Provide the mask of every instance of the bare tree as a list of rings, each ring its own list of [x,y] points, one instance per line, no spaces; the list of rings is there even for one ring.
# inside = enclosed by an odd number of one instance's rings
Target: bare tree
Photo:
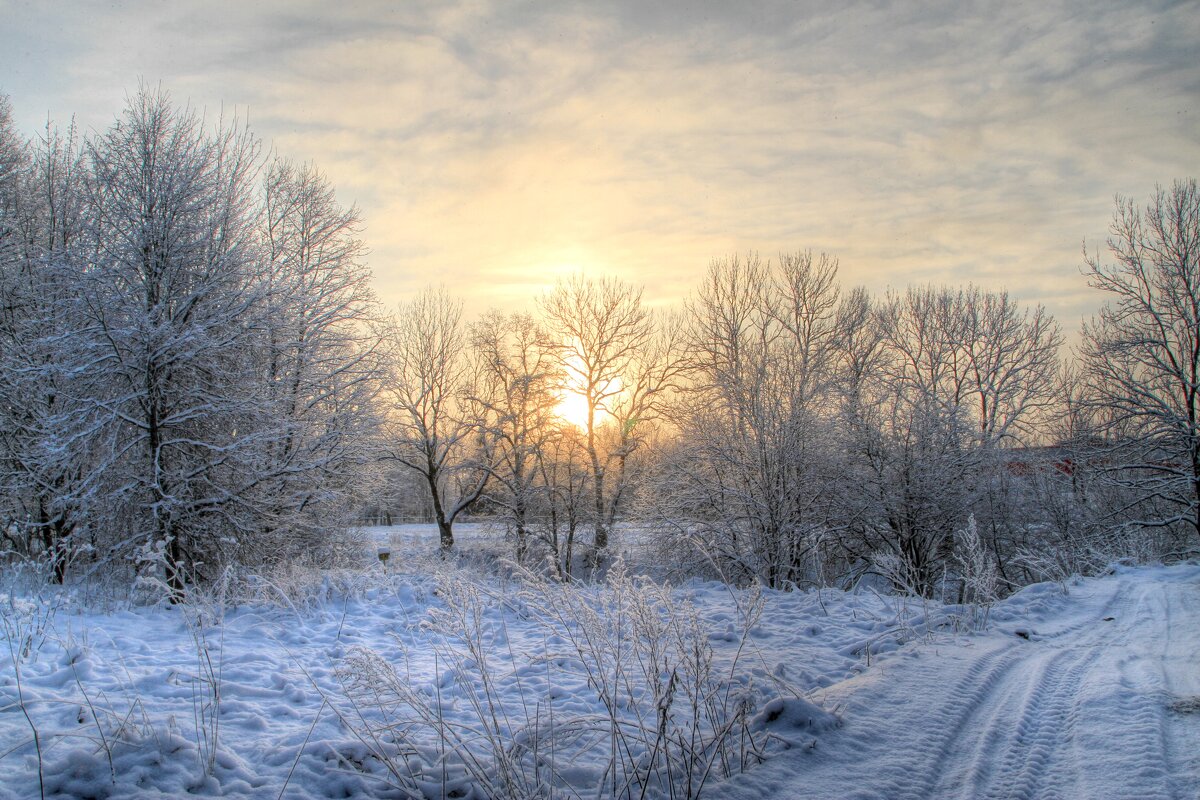
[[[797,405],[808,405],[828,391],[832,376],[833,354],[837,333],[835,314],[840,292],[836,283],[838,260],[822,253],[815,260],[810,250],[780,255],[778,274],[770,288],[768,312],[781,329],[780,334],[786,345],[779,354],[784,357],[784,368],[790,376]]]
[[[599,431],[598,441],[606,455],[605,475],[610,489],[603,526],[611,532],[621,514],[625,513],[638,491],[644,487],[648,467],[655,457],[654,450],[670,427],[668,411],[686,375],[684,316],[679,314],[659,313],[652,315],[653,331],[648,341],[634,356],[624,376],[624,390],[605,405],[609,418]]]
[[[981,494],[972,515],[977,524],[973,529],[991,550],[1002,580],[1015,584],[1009,569],[1014,553],[1029,546],[1033,531],[1041,526],[1039,518],[1029,509],[1027,481],[1015,479],[1006,465],[1013,457],[1013,447],[1045,444],[1039,439],[1059,399],[1059,352],[1064,341],[1057,324],[1040,305],[1022,309],[1004,292],[985,292],[970,286],[961,291],[962,337],[959,345],[966,359],[967,406],[973,421],[981,475]]]
[[[1064,340],[1059,327],[1040,305],[1021,310],[1006,292],[984,292],[975,287],[967,287],[956,302],[963,318],[958,345],[966,361],[966,389],[974,406],[972,411],[980,443],[991,447],[1021,441],[1039,419],[1056,401],[1056,379],[1058,375],[1058,354]]]
[[[829,463],[837,306],[836,259],[804,253],[781,255],[777,269],[753,255],[714,261],[695,300],[688,305],[690,384],[678,418],[685,446],[665,472],[676,509],[689,509],[690,535],[728,577],[737,581],[756,580],[778,588],[805,579],[807,555],[833,522],[829,505]]]
[[[534,528],[536,537],[546,546],[559,579],[569,580],[573,574],[575,546],[578,531],[588,517],[588,506],[590,499],[590,463],[582,432],[570,424],[555,425],[543,446],[538,462],[539,484],[544,487],[546,504],[544,517]]]
[[[636,441],[629,437],[639,423],[638,413],[649,410],[674,372],[647,361],[647,349],[651,346],[655,329],[654,317],[641,304],[641,290],[612,278],[595,281],[576,275],[561,283],[539,303],[552,333],[558,338],[560,363],[566,375],[565,389],[581,396],[586,405],[585,444],[591,467],[593,546],[589,559],[595,564],[607,553],[610,530],[620,511],[625,491],[625,466]],[[620,429],[611,446],[605,444],[602,428],[614,416]]]
[[[393,409],[393,445],[388,457],[421,476],[429,492],[443,553],[454,547],[452,527],[456,518],[483,494],[491,474],[490,447],[480,409],[476,406],[472,365],[467,356],[467,338],[461,319],[461,303],[450,298],[443,290],[427,289],[402,308],[390,334],[392,369],[389,392]]]
[[[487,494],[511,529],[515,542],[515,553],[518,563],[526,560],[534,515],[545,509],[547,486],[540,481],[545,466],[541,463],[556,429],[555,408],[559,400],[555,390],[561,385],[561,371],[555,346],[544,329],[528,314],[503,314],[492,310],[471,328],[472,353],[478,376],[475,401],[482,412],[483,433],[493,444],[491,489]]]
[[[908,586],[926,594],[933,591],[935,578],[972,510],[986,523],[986,536],[1001,567],[1023,533],[1013,514],[1014,502],[1001,448],[1032,432],[1036,414],[1052,405],[1061,333],[1041,307],[1023,311],[1003,293],[987,293],[973,287],[958,289],[922,287],[891,295],[872,314],[860,306],[849,323],[873,318],[879,336],[856,334],[846,338],[842,357],[847,369],[846,417],[858,475],[865,489],[852,516],[858,535],[845,540],[853,557],[863,560],[882,556],[899,565]]]
[[[1108,294],[1109,300],[1083,332],[1083,354],[1092,387],[1092,403],[1105,410],[1107,435],[1116,447],[1110,478],[1118,485],[1134,492],[1136,502],[1124,510],[1126,519],[1151,528],[1181,529],[1179,545],[1200,536],[1200,188],[1194,178],[1174,182],[1169,189],[1158,188],[1149,204],[1141,208],[1128,198],[1118,197],[1108,240],[1111,264],[1085,252],[1085,272],[1092,286]]]

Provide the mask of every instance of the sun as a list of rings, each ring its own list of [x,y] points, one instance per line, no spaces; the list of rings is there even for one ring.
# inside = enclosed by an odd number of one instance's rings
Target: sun
[[[588,427],[588,393],[584,387],[588,385],[586,376],[587,370],[579,356],[571,353],[565,360],[565,372],[563,381],[555,392],[556,400],[554,414],[562,421],[573,426],[581,431],[586,431]],[[597,394],[598,401],[592,413],[592,425],[598,429],[607,421],[613,418],[605,403],[610,402],[623,391],[623,381],[616,375],[605,380],[592,384]]]
[[[554,411],[556,416],[563,421],[583,431],[587,429],[588,419],[588,407],[586,399],[582,394],[569,390],[562,390],[558,395],[558,399]]]

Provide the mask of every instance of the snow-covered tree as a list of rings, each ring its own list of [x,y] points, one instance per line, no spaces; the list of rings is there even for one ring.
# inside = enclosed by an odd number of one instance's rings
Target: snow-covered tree
[[[1022,311],[1005,294],[985,292],[973,287],[958,289],[924,287],[890,295],[877,309],[880,350],[873,356],[878,379],[865,381],[869,402],[855,401],[856,413],[872,420],[867,427],[857,426],[855,453],[866,481],[866,502],[858,519],[859,541],[869,550],[881,551],[900,560],[917,591],[930,593],[940,565],[952,547],[954,534],[980,502],[989,501],[989,541],[1000,558],[1013,531],[1001,535],[1009,513],[993,492],[1005,476],[999,448],[1029,430],[1036,412],[1051,404],[1061,336],[1056,325],[1040,307]]]
[[[19,186],[22,172],[26,165],[25,142],[16,129],[12,119],[11,101],[6,95],[0,94],[0,253],[13,246],[17,225],[16,212],[20,193]]]
[[[627,498],[630,458],[641,442],[642,434],[659,412],[667,391],[673,385],[680,368],[670,327],[660,332],[653,314],[642,305],[640,289],[616,279],[590,280],[581,275],[571,276],[539,301],[548,328],[557,339],[559,359],[565,378],[563,389],[580,397],[586,417],[581,428],[590,466],[591,518],[594,534],[589,560],[596,564],[607,555],[610,532]]]
[[[686,512],[690,536],[729,578],[740,581],[757,580],[771,586],[788,586],[806,577],[809,553],[831,524],[830,422],[837,306],[836,259],[804,253],[782,255],[776,267],[753,256],[714,261],[687,312],[690,324],[688,339],[689,388],[676,416],[684,442],[662,475],[672,500],[669,515]]]
[[[380,325],[366,267],[357,209],[340,207],[329,181],[311,165],[297,165],[277,157],[266,170],[262,211],[258,221],[264,252],[256,287],[262,299],[255,311],[260,321],[255,343],[262,389],[257,455],[249,466],[255,471],[256,515],[266,534],[262,543],[278,552],[281,534],[294,539],[290,551],[312,551],[329,539],[330,527],[345,527],[372,455],[378,417],[374,403],[381,386]]]
[[[78,342],[92,372],[108,382],[103,394],[92,398],[116,430],[109,489],[127,512],[133,541],[162,556],[173,598],[182,594],[185,578],[200,575],[236,550],[238,539],[257,530],[245,501],[246,461],[254,449],[259,397],[254,360],[248,357],[255,334],[254,309],[262,304],[262,291],[253,279],[258,256],[255,222],[254,183],[259,165],[258,143],[245,128],[236,125],[207,130],[196,112],[174,106],[165,92],[144,88],[131,98],[119,121],[87,144],[88,261],[82,286],[88,336]]]
[[[85,520],[85,510],[94,489],[96,451],[104,446],[96,428],[97,417],[90,407],[76,338],[79,297],[79,243],[83,225],[80,152],[73,126],[63,133],[48,124],[44,134],[23,148],[23,163],[11,173],[5,214],[10,234],[0,270],[0,415],[0,513],[6,533],[16,546],[28,546],[33,536],[52,560],[54,577],[61,582],[73,547],[69,540]]]
[[[1194,178],[1174,182],[1169,189],[1158,188],[1145,208],[1119,196],[1108,240],[1111,263],[1085,252],[1085,271],[1092,286],[1106,293],[1108,300],[1084,331],[1083,355],[1092,391],[1091,403],[1104,411],[1105,432],[1114,448],[1109,476],[1114,485],[1132,492],[1131,502],[1118,517],[1148,527],[1178,531],[1178,545],[1194,546],[1200,534],[1200,188]]]

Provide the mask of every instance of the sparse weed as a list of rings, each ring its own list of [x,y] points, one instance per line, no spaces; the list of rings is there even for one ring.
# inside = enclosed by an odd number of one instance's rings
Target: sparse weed
[[[600,585],[560,584],[514,567],[515,578],[503,596],[460,575],[444,575],[438,589],[442,604],[430,612],[425,632],[433,638],[435,674],[432,686],[416,680],[410,661],[396,665],[369,648],[352,649],[338,671],[351,709],[345,716],[376,759],[387,764],[394,781],[411,788],[435,786],[439,792],[467,792],[472,785],[490,797],[696,797],[711,779],[736,774],[763,759],[767,737],[752,724],[762,691],[739,665],[748,648],[747,639],[763,608],[759,594],[739,607],[740,640],[732,662],[719,668],[695,608],[664,585],[631,576],[619,561]],[[544,639],[540,652],[519,658],[508,645],[503,609],[535,621]]]

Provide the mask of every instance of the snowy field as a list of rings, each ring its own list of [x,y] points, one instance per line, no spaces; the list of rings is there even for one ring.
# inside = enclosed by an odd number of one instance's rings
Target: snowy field
[[[388,526],[369,526],[361,529],[369,540],[381,545],[390,546],[398,558],[403,558],[406,554],[429,555],[438,549],[438,533],[435,525],[418,523],[408,523]],[[460,523],[453,525],[454,536],[462,552],[501,552],[504,548],[504,526],[487,523]]]
[[[389,526],[369,526],[361,529],[369,541],[384,549],[390,549],[390,554],[397,559],[394,563],[403,570],[406,558],[431,556],[438,550],[438,534],[435,524],[406,523]],[[456,545],[460,552],[489,562],[512,553],[512,545],[505,540],[505,529],[503,525],[489,522],[460,522],[454,524],[453,529]],[[617,523],[610,531],[610,551],[621,554],[628,561],[644,566],[653,562],[651,547],[653,534],[648,529],[627,523]],[[579,535],[585,539],[589,534],[584,532]]]
[[[383,797],[484,795],[461,753],[474,753],[476,770],[524,769],[561,797],[610,795],[614,772],[606,718],[656,723],[663,696],[674,700],[668,714],[687,731],[685,670],[638,672],[602,648],[591,665],[577,635],[584,626],[601,638],[614,614],[665,636],[689,630],[711,659],[709,676],[753,743],[728,748],[747,768],[724,779],[718,765],[706,777],[705,797],[918,798],[936,797],[1193,798],[1200,786],[1200,567],[1120,568],[1107,577],[1030,587],[992,608],[986,631],[971,631],[972,610],[858,592],[764,592],[760,598],[713,583],[691,583],[665,596],[631,578],[611,592],[578,589],[557,600],[544,585],[443,568],[416,556],[361,575],[292,575],[257,583],[257,601],[210,598],[205,609],[128,607],[99,612],[64,601],[55,608],[15,595],[3,599],[7,637],[0,651],[0,798],[51,797]],[[396,548],[420,530],[376,529]],[[630,684],[609,687],[618,700],[611,710],[600,691],[612,673]],[[671,643],[655,656],[644,642],[630,651],[671,664]],[[670,614],[639,621],[638,607],[671,608]],[[554,615],[589,616],[584,604],[597,614],[578,628]],[[506,750],[489,751],[489,736],[505,738]],[[650,782],[646,796],[663,796],[665,784]],[[531,751],[534,738],[553,750]],[[639,673],[661,678],[637,685]]]

